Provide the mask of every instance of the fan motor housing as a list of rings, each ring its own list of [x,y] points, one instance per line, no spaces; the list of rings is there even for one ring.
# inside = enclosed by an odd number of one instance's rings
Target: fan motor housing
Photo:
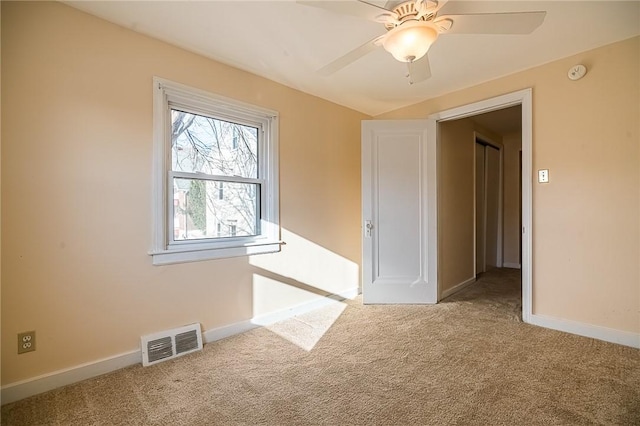
[[[404,22],[410,20],[429,21],[434,19],[436,14],[434,13],[426,13],[425,15],[418,19],[415,17],[419,14],[415,7],[415,0],[410,0],[397,5],[392,11],[397,14],[400,24],[387,23],[385,26],[389,31]]]

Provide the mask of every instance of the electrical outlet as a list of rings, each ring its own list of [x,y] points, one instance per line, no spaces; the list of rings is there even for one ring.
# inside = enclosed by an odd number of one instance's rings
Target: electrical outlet
[[[538,170],[538,182],[541,183],[548,183],[549,181],[549,170],[547,169],[540,169],[542,170]]]
[[[18,333],[18,354],[34,351],[36,350],[35,331],[30,331],[28,332]]]

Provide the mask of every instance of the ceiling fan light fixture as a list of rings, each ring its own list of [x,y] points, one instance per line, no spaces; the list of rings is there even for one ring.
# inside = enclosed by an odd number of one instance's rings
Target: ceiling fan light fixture
[[[432,24],[424,21],[406,21],[389,31],[386,35],[382,43],[385,50],[392,54],[397,61],[406,62],[413,62],[423,57],[438,37],[438,32]]]

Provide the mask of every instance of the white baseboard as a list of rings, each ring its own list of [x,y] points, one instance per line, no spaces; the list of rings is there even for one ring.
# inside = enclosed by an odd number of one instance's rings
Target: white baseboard
[[[40,376],[6,385],[2,387],[0,399],[3,405],[41,393],[115,371],[133,365],[141,363],[142,357],[140,349],[134,351],[50,373]],[[340,300],[351,299],[359,295],[359,289],[355,288],[336,295],[331,295],[313,300],[288,309],[260,316],[248,321],[244,321],[205,331],[202,336],[205,343],[210,343],[266,325],[314,310]]]
[[[248,320],[213,329],[207,330],[203,332],[203,341],[205,344],[214,342],[229,337],[249,331],[258,327],[259,326],[252,323],[252,321]]]
[[[531,324],[586,337],[592,338],[618,344],[640,349],[640,333],[636,333],[624,331],[568,320],[560,319],[537,314],[533,314],[528,322]]]
[[[503,262],[503,267],[506,268],[521,269],[521,265],[518,263]]]
[[[141,363],[142,359],[140,350],[134,351],[92,362],[46,374],[33,378],[10,384],[2,387],[1,394],[2,404],[10,403],[44,392],[104,374],[136,364]]]
[[[472,277],[448,289],[443,291],[440,296],[440,300],[445,298],[455,293],[472,284],[476,281],[476,277]]]

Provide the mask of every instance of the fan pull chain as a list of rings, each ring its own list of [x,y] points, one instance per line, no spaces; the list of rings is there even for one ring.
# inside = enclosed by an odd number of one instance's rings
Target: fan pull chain
[[[410,86],[414,84],[411,74],[411,67],[413,63],[413,61],[408,61],[407,64],[407,72],[406,76],[408,80]]]

